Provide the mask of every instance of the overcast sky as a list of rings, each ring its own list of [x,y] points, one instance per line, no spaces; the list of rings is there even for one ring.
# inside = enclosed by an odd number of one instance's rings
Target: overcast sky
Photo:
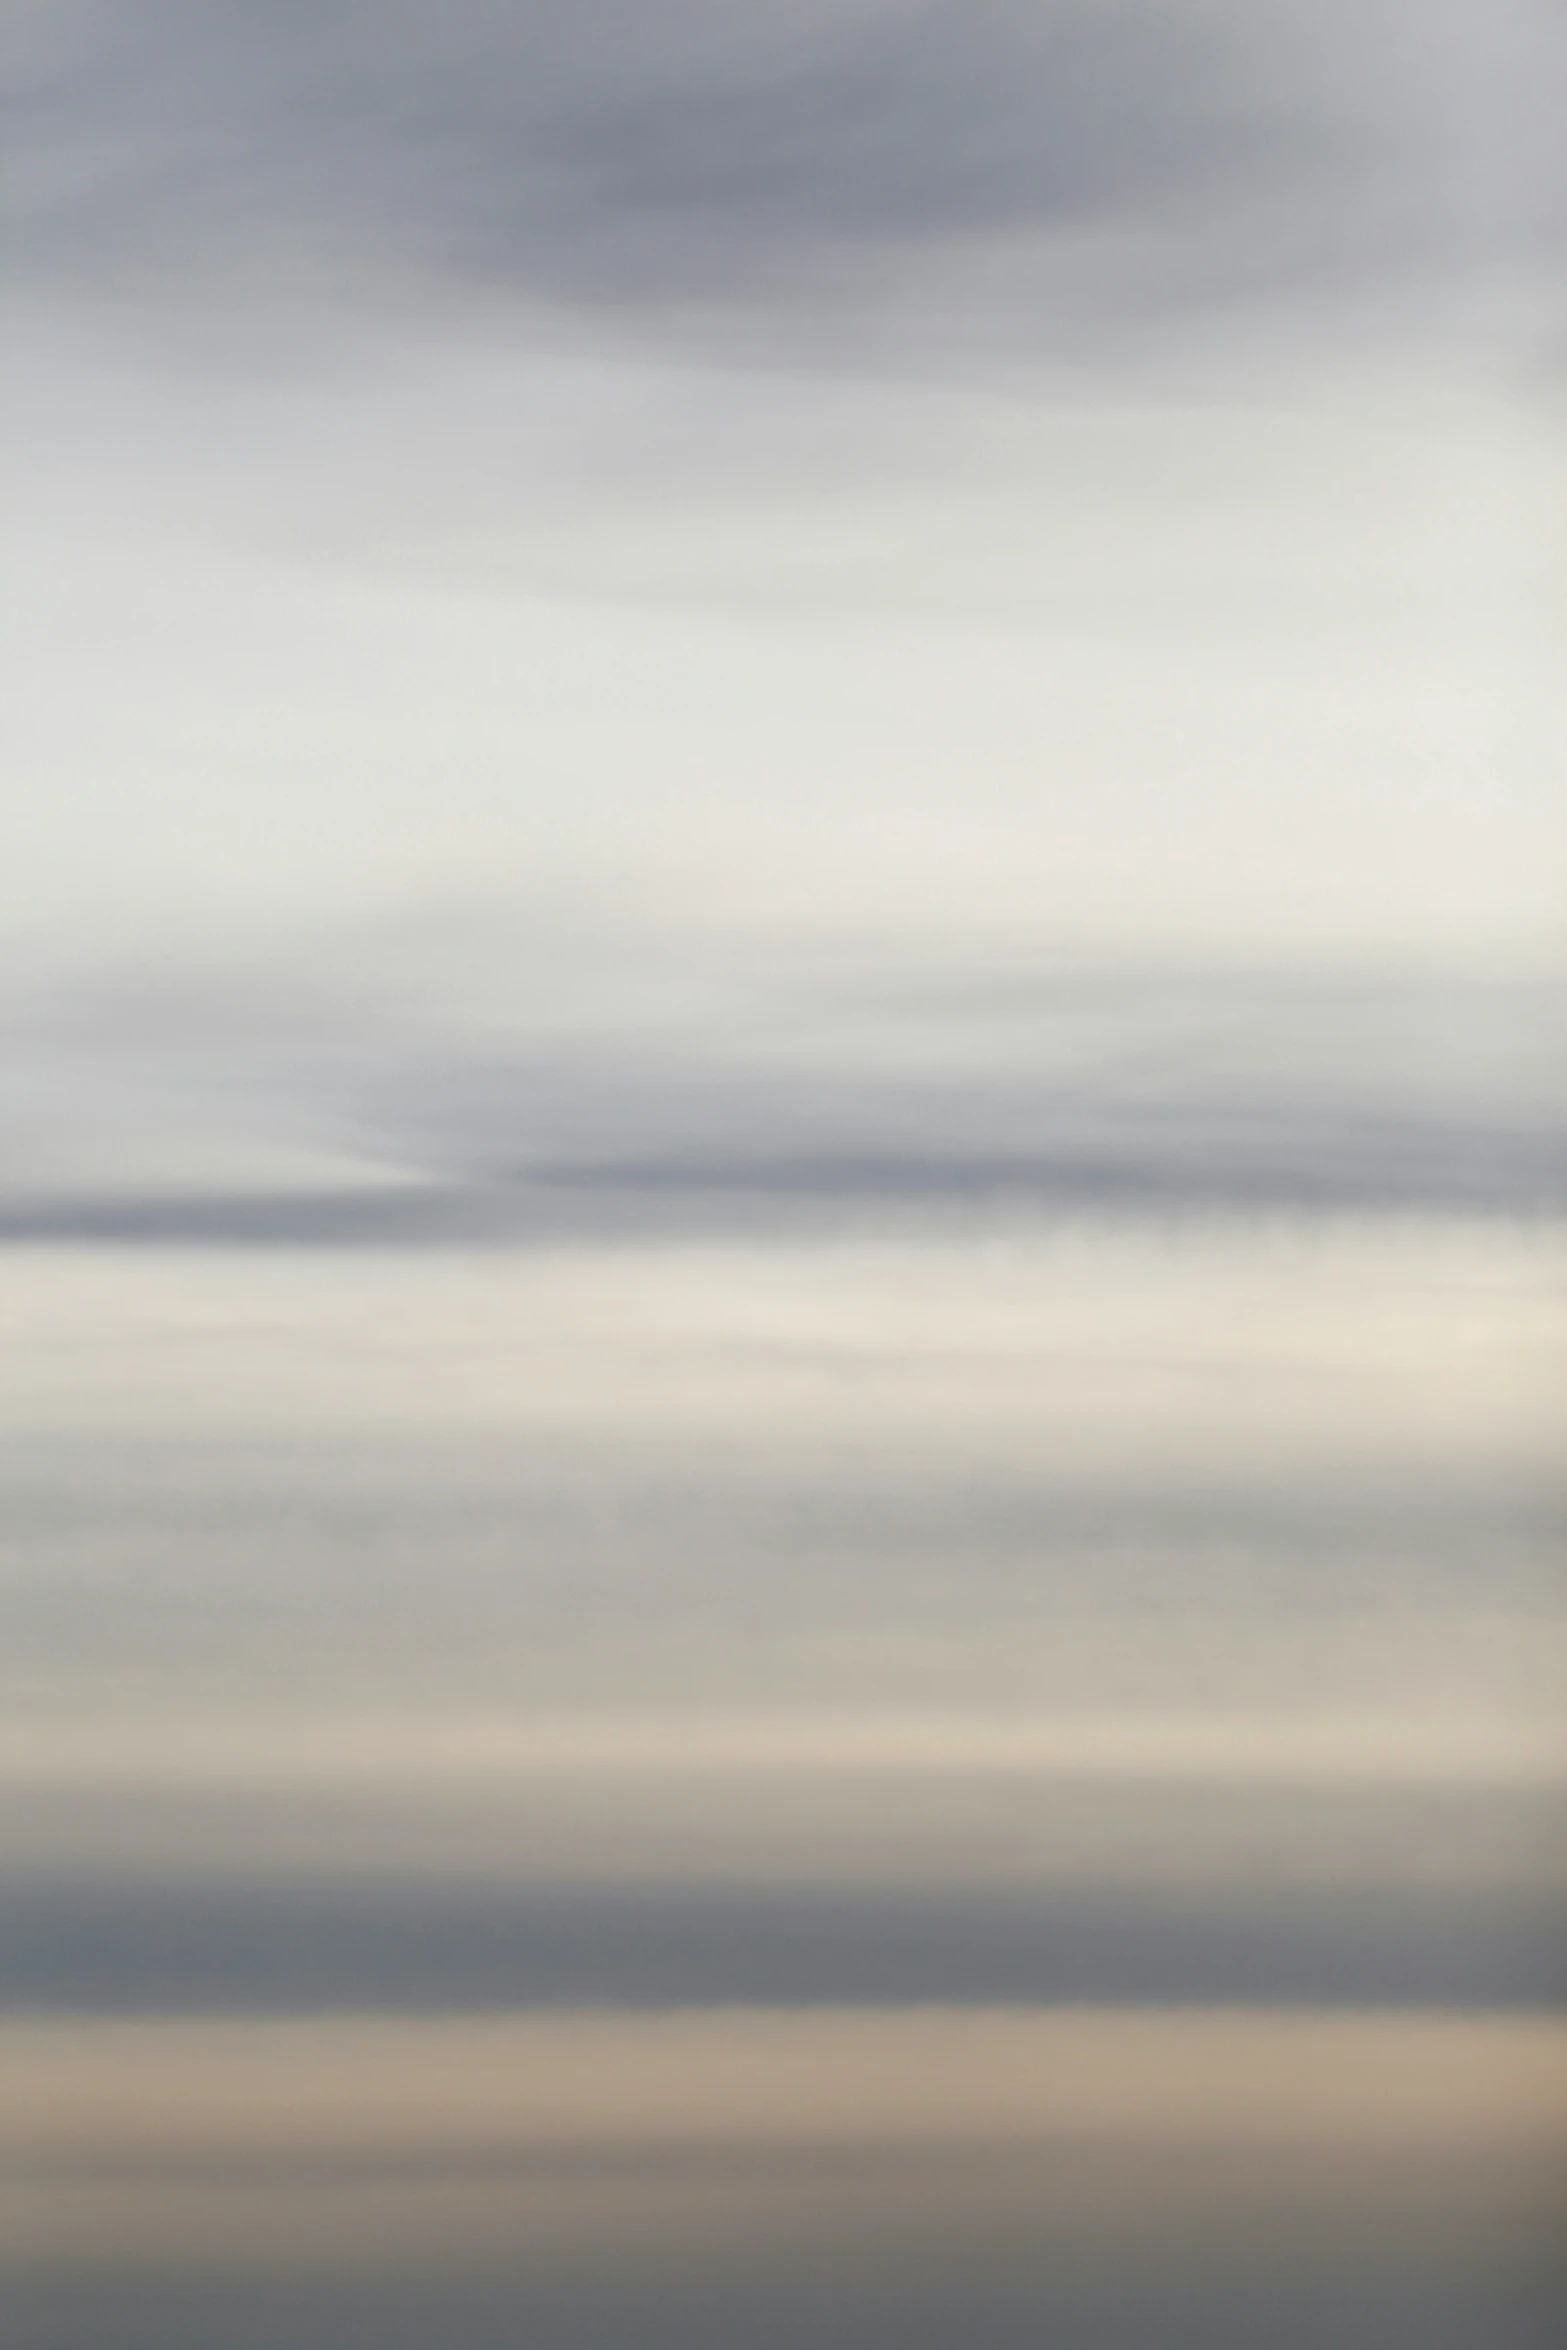
[[[214,0],[9,0],[2,86],[13,220],[2,426],[11,469],[12,773],[0,823],[0,960],[28,1002],[60,984],[122,994],[131,971],[200,1007],[224,970],[289,1033],[288,971],[376,973],[417,931],[426,988],[475,1007],[470,924],[511,943],[489,980],[489,1015],[536,1023],[559,997],[581,1017],[583,969],[627,1019],[657,990],[743,992],[758,952],[807,977],[850,958],[962,974],[1071,960],[1518,961],[1554,951],[1563,885],[1548,686],[1563,448],[1552,399],[1560,203],[1550,126],[1559,10],[1472,0],[668,0],[662,5],[337,0],[260,10]]]

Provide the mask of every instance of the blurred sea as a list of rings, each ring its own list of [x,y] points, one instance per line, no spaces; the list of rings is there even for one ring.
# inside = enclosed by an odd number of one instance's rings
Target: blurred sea
[[[9,1252],[0,1633],[0,2130],[12,2341],[34,2345],[801,2343],[1545,2343],[1562,2308],[1548,2250],[1564,2100],[1559,1375],[1562,1242],[1551,1223],[1427,1213],[1159,1219],[946,1206],[788,1229],[555,1236],[546,1247],[16,1246]]]

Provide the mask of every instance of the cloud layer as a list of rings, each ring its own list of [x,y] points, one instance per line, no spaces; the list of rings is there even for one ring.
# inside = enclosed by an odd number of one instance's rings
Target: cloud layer
[[[19,992],[6,1022],[8,1077],[0,1101],[9,1175],[0,1199],[0,1237],[336,1243],[555,1238],[577,1230],[720,1228],[829,1210],[1036,1207],[1164,1214],[1196,1209],[1559,1211],[1567,1185],[1551,1072],[1563,1021],[1559,989],[1547,981],[1160,969],[867,959],[541,921],[534,936],[498,917],[455,937],[438,923],[318,942],[289,969],[272,960],[124,968]]]
[[[1531,105],[1519,75],[1520,25],[1459,0],[1435,10],[1393,0],[1307,12],[1290,0],[854,0],[647,7],[595,0],[566,12],[535,1],[249,9],[226,0],[70,1],[21,11],[6,104],[24,275],[158,297],[184,290],[404,300],[449,294],[801,340],[864,331],[869,318],[1036,346],[1212,302],[1460,274],[1528,246],[1544,201],[1516,116]]]

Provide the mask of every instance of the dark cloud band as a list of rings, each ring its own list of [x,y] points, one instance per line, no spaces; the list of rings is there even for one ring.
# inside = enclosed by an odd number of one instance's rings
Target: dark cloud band
[[[1505,144],[1506,59],[1459,7],[1434,13],[1393,0],[1311,13],[1287,0],[1185,0],[1176,8],[1138,0],[841,0],[818,8],[524,4],[250,9],[221,0],[85,1],[24,15],[5,107],[24,270],[121,290],[434,290],[664,319],[690,312],[800,332],[871,311],[1047,338],[1117,314],[1431,265],[1520,234],[1529,199]]]

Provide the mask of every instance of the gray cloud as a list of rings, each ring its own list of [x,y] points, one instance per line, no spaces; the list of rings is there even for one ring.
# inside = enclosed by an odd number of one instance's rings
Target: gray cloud
[[[565,1242],[775,1235],[784,1229],[899,1214],[974,1213],[1315,1216],[1435,1212],[1554,1216],[1561,1212],[1564,1185],[1557,1153],[1544,1165],[1444,1165],[1441,1147],[1421,1154],[1395,1134],[1381,1166],[1346,1157],[1341,1169],[1287,1163],[1236,1169],[1211,1164],[1171,1167],[1112,1158],[987,1158],[848,1160],[792,1158],[746,1164],[713,1161],[554,1169],[512,1185],[414,1186],[392,1190],[107,1192],[19,1199],[0,1207],[0,1246],[224,1247],[296,1250],[546,1246]]]
[[[1442,269],[1525,235],[1532,194],[1508,136],[1510,44],[1463,0],[1435,12],[1392,0],[1312,12],[1284,0],[819,0],[817,5],[546,5],[428,4],[247,8],[232,0],[70,0],[22,12],[5,105],[23,273],[160,297],[186,287],[380,296],[416,290],[800,332],[863,326],[866,312],[1004,330],[1027,341],[1204,299]]]
[[[451,944],[403,935],[320,943],[294,967],[132,969],[17,991],[4,1024],[7,1074],[0,1101],[9,1176],[0,1187],[0,1243],[65,1239],[307,1246],[547,1242],[572,1235],[744,1229],[830,1214],[1027,1209],[1148,1213],[1451,1210],[1554,1215],[1567,1199],[1567,1153],[1552,1079],[1564,1008],[1552,982],[1420,975],[1059,969],[945,972],[908,957],[891,969],[596,930],[481,943],[471,969]]]

